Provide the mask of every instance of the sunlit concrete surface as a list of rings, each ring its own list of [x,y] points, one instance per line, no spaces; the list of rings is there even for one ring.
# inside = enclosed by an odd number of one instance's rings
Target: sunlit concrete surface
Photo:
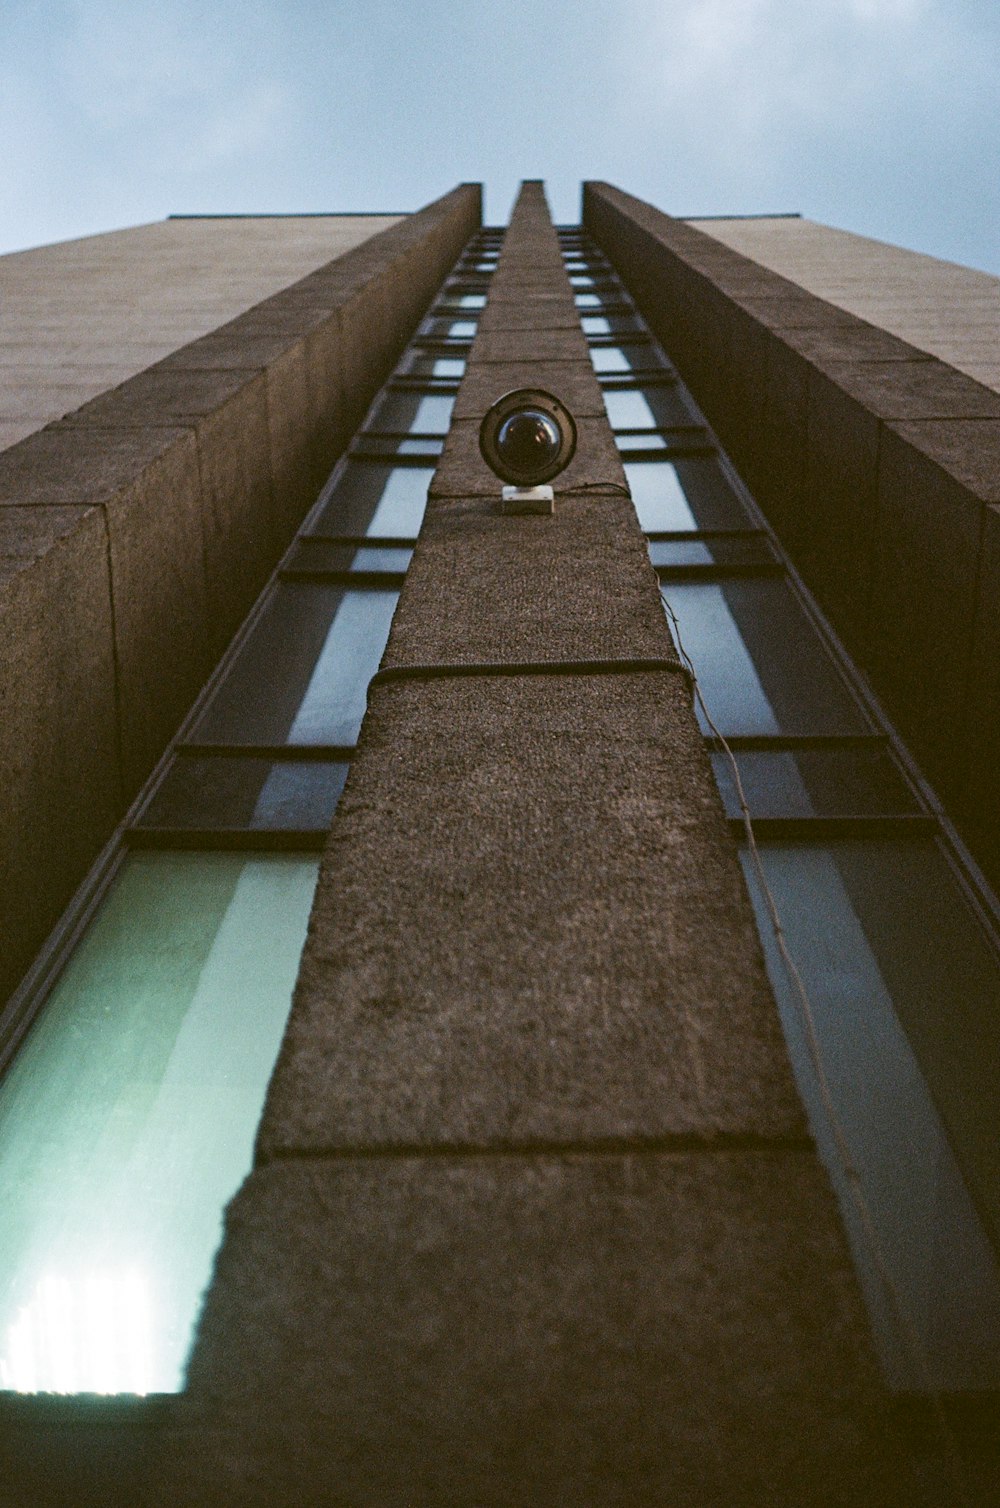
[[[397,223],[401,216],[333,215],[292,217],[174,219],[0,256],[0,449],[15,443],[383,230]]]
[[[1000,391],[1000,278],[992,275],[804,219],[784,217],[692,220],[687,222],[735,250],[815,294],[935,356],[996,391]]]

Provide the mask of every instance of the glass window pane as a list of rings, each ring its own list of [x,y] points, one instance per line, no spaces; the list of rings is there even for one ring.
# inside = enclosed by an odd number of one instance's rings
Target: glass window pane
[[[404,458],[432,460],[436,463],[443,450],[443,438],[432,436],[393,435],[371,430],[357,432],[349,453],[352,459],[377,460],[384,459],[391,463]]]
[[[585,334],[589,336],[605,336],[619,334],[626,335],[643,333],[642,327],[634,315],[619,315],[609,316],[584,314],[580,319]]]
[[[693,412],[683,399],[678,386],[651,386],[640,390],[605,391],[603,395],[610,423],[614,429],[658,429],[667,427],[689,425],[696,421]]]
[[[230,744],[354,744],[365,709],[367,684],[379,666],[399,593],[389,590],[347,590],[332,584],[282,581],[273,592],[267,606],[192,735],[194,741]]]
[[[442,304],[447,306],[447,312],[454,310],[480,310],[485,306],[486,300],[485,294],[477,292],[468,292],[464,293],[448,293],[442,301]],[[439,305],[438,312],[442,312]]]
[[[679,621],[684,645],[694,665],[710,714],[724,735],[831,734],[863,733],[869,731],[852,697],[798,603],[783,580],[766,578],[735,579],[709,583],[677,582],[664,587],[665,594]],[[700,706],[697,711],[704,730],[708,731]]]
[[[648,532],[740,529],[753,528],[753,522],[743,508],[715,459],[710,456],[670,461],[625,461],[624,468],[642,528]]]
[[[763,818],[794,818],[912,814],[919,809],[888,753],[882,748],[857,747],[838,749],[740,750],[734,753],[751,816]],[[715,774],[728,816],[739,817],[741,811],[728,757],[721,752],[711,754]]]
[[[141,827],[193,829],[197,830],[328,831],[350,765],[345,761],[292,760],[280,762],[261,757],[217,756],[201,757],[183,754],[176,758],[167,776],[137,824]]]
[[[943,858],[933,845],[884,842],[845,842],[820,846],[763,844],[763,865],[793,957],[804,978],[832,1096],[893,1280],[918,1331],[936,1385],[945,1391],[996,1388],[1000,1383],[1000,1287],[995,1254],[978,1218],[962,1172],[994,1232],[1000,1234],[1000,1074],[1000,983],[996,957],[967,907]],[[806,1042],[802,1018],[776,947],[752,865],[744,863],[797,1080],[838,1195],[890,1381],[897,1387],[923,1390],[925,1383],[898,1338],[833,1142]]]
[[[248,1171],[263,1100],[285,1026],[316,880],[317,861],[301,856],[151,853],[131,856],[0,1087],[0,1386],[19,1391],[138,1393],[179,1390],[198,1307],[222,1233],[222,1211]]]
[[[418,376],[437,379],[460,380],[464,374],[466,363],[462,358],[440,356],[427,352],[416,351],[409,359],[404,369],[407,376]]]
[[[376,573],[381,572],[406,573],[414,552],[409,547],[365,546],[345,545],[329,540],[306,537],[297,542],[290,564],[292,569],[347,573]]]
[[[454,400],[453,395],[395,391],[388,391],[378,406],[370,422],[370,428],[402,433],[406,432],[440,434],[446,433],[450,424]]]
[[[576,308],[588,310],[601,308],[605,301],[603,294],[592,291],[581,291],[574,295]],[[614,297],[611,302],[619,302]]]
[[[386,464],[350,463],[344,468],[312,528],[317,533],[393,538],[416,537],[423,517],[428,489],[434,469],[431,465],[396,467]]]
[[[643,343],[627,344],[617,346],[591,347],[591,358],[595,371],[599,374],[629,373],[634,370],[646,370],[664,365],[651,346]]]
[[[451,316],[432,317],[426,319],[421,332],[427,337],[433,339],[459,339],[471,341],[475,335],[477,327],[476,320],[467,317]]]
[[[724,536],[716,538],[660,541],[650,541],[648,545],[650,560],[655,567],[665,569],[673,567],[706,566],[738,567],[775,563],[777,558],[764,534],[743,536]]]

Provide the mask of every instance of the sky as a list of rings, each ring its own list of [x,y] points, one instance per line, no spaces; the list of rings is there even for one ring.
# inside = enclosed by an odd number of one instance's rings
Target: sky
[[[463,179],[485,182],[487,220],[504,222],[521,177],[543,177],[557,221],[578,221],[581,179],[605,178],[679,216],[797,211],[827,223],[1000,273],[1000,0],[503,0],[127,0],[0,0],[0,252],[188,212],[395,211],[416,209]]]

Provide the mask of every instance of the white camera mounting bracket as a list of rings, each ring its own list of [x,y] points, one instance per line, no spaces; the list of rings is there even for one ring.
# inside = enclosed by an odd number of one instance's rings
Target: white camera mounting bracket
[[[503,486],[501,493],[501,513],[511,515],[550,515],[554,513],[554,492],[550,485],[544,484],[532,487]]]

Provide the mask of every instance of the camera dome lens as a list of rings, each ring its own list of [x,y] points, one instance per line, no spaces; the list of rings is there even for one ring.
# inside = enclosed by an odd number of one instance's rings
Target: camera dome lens
[[[520,388],[506,393],[495,401],[483,416],[479,431],[480,452],[486,463],[503,482],[523,488],[531,488],[546,484],[567,467],[575,452],[577,433],[575,420],[563,402],[542,388]]]
[[[497,435],[496,446],[498,454],[504,463],[514,471],[528,475],[547,469],[557,456],[561,443],[560,431],[554,420],[538,410],[524,409],[514,413],[504,421]]]

